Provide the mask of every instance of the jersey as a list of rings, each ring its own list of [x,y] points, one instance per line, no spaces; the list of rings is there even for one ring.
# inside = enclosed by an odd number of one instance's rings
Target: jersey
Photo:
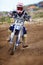
[[[24,22],[29,20],[30,19],[30,15],[29,17],[27,13],[24,9],[23,12],[20,14],[17,13],[17,11],[13,11],[11,14],[11,15],[14,19],[15,20],[15,24],[19,24],[24,25]]]
[[[23,34],[26,34],[26,30],[24,26],[24,22],[29,20],[30,17],[28,15],[25,10],[20,14],[18,14],[17,11],[15,11],[11,12],[11,17],[13,17],[15,21],[14,24],[14,26],[10,26],[10,31],[11,29],[13,33],[14,27],[17,31],[18,30],[22,29],[23,30]]]

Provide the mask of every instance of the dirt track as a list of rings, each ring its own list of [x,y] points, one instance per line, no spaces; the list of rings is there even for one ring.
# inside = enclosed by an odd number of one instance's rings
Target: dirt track
[[[27,36],[27,42],[29,46],[29,48],[28,49],[24,49],[23,51],[23,49],[17,50],[13,56],[9,55],[8,50],[9,46],[8,48],[8,44],[7,40],[6,40],[9,34],[7,29],[7,26],[5,24],[6,27],[4,28],[5,27],[0,27],[0,65],[43,65],[43,24],[38,25],[40,24],[28,24],[30,25],[26,25],[28,33],[27,31],[27,34],[28,38]]]

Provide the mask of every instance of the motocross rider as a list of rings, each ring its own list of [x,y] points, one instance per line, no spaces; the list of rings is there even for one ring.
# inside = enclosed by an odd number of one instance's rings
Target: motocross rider
[[[11,26],[9,27],[11,28],[9,28],[12,32],[10,36],[9,43],[10,41],[10,47],[13,47],[13,41],[14,35],[18,35],[16,42],[16,46],[18,46],[20,43],[20,37],[22,36],[23,43],[23,47],[25,47],[24,43],[25,43],[26,36],[23,35],[27,33],[25,26],[24,28],[24,23],[25,21],[29,21],[30,17],[30,15],[29,17],[26,11],[25,11],[23,7],[23,3],[18,3],[17,6],[17,10],[15,11],[10,12],[10,16],[13,17],[15,21],[13,25]],[[21,27],[22,28],[18,29],[20,28],[15,26],[16,24],[18,26],[20,23]],[[14,30],[14,28],[15,28],[15,29]]]

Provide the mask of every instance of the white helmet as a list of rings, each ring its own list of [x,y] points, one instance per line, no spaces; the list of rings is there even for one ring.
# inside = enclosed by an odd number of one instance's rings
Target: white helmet
[[[17,6],[17,12],[21,14],[23,11],[23,3],[18,3]]]

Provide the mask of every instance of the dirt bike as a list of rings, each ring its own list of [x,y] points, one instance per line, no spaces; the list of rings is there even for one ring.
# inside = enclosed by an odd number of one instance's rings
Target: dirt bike
[[[24,34],[26,33],[26,30],[25,27],[23,27],[23,22],[21,22],[21,20],[19,20],[19,22],[17,21],[15,22],[15,24],[9,29],[12,30],[12,33],[14,31],[14,36],[17,33],[17,38],[19,33],[16,32],[17,29],[19,32],[21,32],[20,37],[22,37],[22,32]],[[16,50],[16,41],[15,41],[15,43],[13,42],[13,47],[10,54],[13,55]],[[18,39],[16,38],[16,40]],[[16,33],[15,33],[16,32]],[[25,47],[26,47],[26,46]]]

